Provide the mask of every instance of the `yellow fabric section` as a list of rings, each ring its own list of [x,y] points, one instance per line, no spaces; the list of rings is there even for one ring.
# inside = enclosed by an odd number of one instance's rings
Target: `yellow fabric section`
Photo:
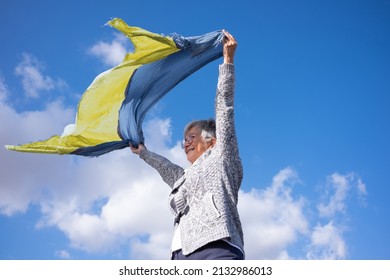
[[[89,147],[108,142],[121,140],[117,132],[119,110],[125,97],[124,93],[130,78],[134,71],[144,64],[150,63],[161,59],[179,50],[171,38],[152,33],[137,27],[128,26],[123,20],[116,18],[107,23],[117,29],[130,39],[134,46],[134,52],[126,54],[124,60],[117,66],[99,75],[95,79],[85,92],[80,100],[74,129],[66,135],[52,137],[44,141],[35,142],[19,146],[6,146],[7,149],[23,152],[50,153],[67,154],[72,152],[81,147]]]

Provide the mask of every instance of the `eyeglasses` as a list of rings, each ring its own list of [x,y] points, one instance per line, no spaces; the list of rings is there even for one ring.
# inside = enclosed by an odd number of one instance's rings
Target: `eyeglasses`
[[[182,149],[184,149],[186,144],[189,143],[187,144],[191,144],[193,142],[197,135],[194,133],[192,133],[188,135],[182,140],[181,145]]]

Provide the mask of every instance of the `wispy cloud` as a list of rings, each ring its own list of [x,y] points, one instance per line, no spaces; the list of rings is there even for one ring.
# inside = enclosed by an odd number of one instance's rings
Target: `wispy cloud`
[[[121,34],[117,34],[114,39],[110,42],[102,41],[97,42],[97,43],[88,49],[88,53],[97,57],[104,63],[104,65],[112,67],[118,65],[124,58],[127,52],[126,48],[126,44],[129,44],[127,38]]]
[[[319,188],[323,193],[317,205],[318,217],[328,221],[318,221],[311,233],[306,257],[309,259],[343,259],[348,257],[348,248],[347,243],[344,238],[344,234],[347,229],[346,216],[349,202],[348,198],[352,197],[356,197],[363,206],[367,192],[366,187],[361,178],[356,174],[352,172],[343,175],[336,172],[327,177],[325,184]]]
[[[349,173],[345,175],[340,174],[336,172],[329,176],[325,185],[324,190],[326,195],[324,198],[325,202],[319,203],[318,208],[319,214],[324,217],[332,217],[339,213],[345,213],[347,206],[346,201],[351,192],[355,190],[359,199],[363,202],[367,193],[365,184],[362,181],[357,175],[353,173]]]
[[[62,89],[68,87],[65,81],[61,79],[57,78],[55,79],[49,76],[44,74],[45,69],[44,64],[31,54],[27,53],[22,53],[22,61],[16,66],[15,70],[15,74],[21,78],[22,85],[25,93],[28,97],[37,98],[39,97],[42,91],[51,91],[55,89]]]
[[[8,94],[8,89],[3,77],[0,74],[0,102],[5,102],[6,99]]]
[[[58,250],[55,255],[59,257],[61,259],[70,259],[71,257],[69,252],[65,250]]]
[[[61,161],[61,157],[55,157],[44,155],[37,157],[32,154],[20,154],[7,151],[4,147],[7,144],[21,144],[46,138],[61,132],[60,129],[68,122],[74,118],[74,111],[68,108],[64,108],[62,103],[57,101],[47,104],[45,111],[32,111],[20,113],[16,112],[13,108],[0,101],[0,118],[2,121],[0,128],[0,158],[1,164],[0,179],[0,213],[4,215],[12,215],[19,212],[25,212],[28,208],[29,204],[39,199],[42,189],[46,186],[50,185],[56,177],[61,178],[61,173],[67,169],[67,162]]]
[[[259,189],[255,188],[249,192],[241,191],[239,203],[239,209],[242,217],[247,251],[247,258],[252,259],[281,259],[290,258],[287,250],[288,246],[297,241],[298,235],[307,233],[309,229],[308,221],[304,213],[305,201],[302,197],[292,198],[292,187],[299,181],[297,173],[290,167],[280,170],[273,178],[272,183],[269,187]]]
[[[308,250],[306,255],[307,259],[342,259],[346,258],[347,254],[347,250],[346,243],[343,237],[343,231],[340,226],[335,226],[332,221],[324,225],[319,225],[315,226],[310,236],[311,242],[308,247]]]

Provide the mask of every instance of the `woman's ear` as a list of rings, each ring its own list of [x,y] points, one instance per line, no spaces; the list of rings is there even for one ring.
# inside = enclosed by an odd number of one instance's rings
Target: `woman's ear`
[[[213,147],[214,147],[214,146],[216,143],[216,138],[212,137],[214,138],[211,138],[210,142],[211,142],[210,146]]]

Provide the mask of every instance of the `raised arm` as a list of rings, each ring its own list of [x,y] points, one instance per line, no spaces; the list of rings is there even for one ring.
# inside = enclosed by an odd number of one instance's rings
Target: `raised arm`
[[[231,157],[231,156],[238,157],[238,145],[236,135],[234,120],[234,105],[235,83],[235,75],[234,58],[237,42],[231,34],[225,31],[224,32],[225,36],[223,49],[224,63],[219,66],[219,74],[216,97],[215,103],[216,119],[216,129],[217,143],[224,152],[221,154]]]
[[[142,159],[152,167],[157,170],[164,181],[172,188],[174,184],[178,179],[184,175],[184,169],[181,167],[173,163],[164,157],[148,150],[143,144],[139,144],[137,148],[130,145],[130,149]]]

